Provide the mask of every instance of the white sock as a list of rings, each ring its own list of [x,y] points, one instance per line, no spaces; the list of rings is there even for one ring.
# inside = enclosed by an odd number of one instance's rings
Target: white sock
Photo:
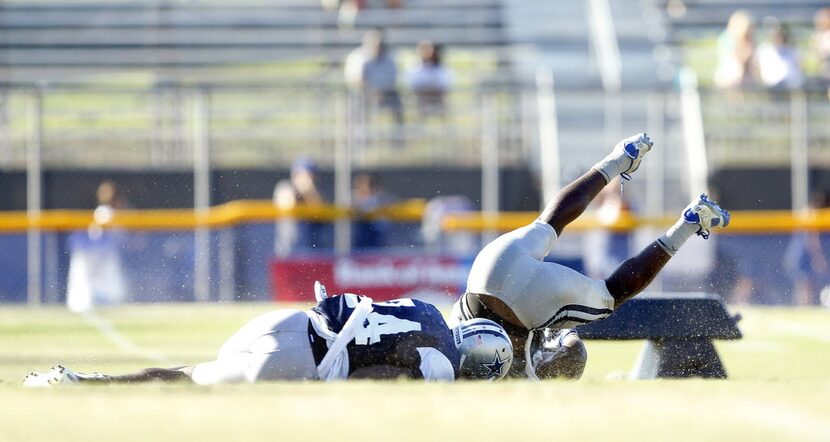
[[[689,238],[695,234],[700,228],[699,224],[687,223],[681,215],[679,220],[671,227],[667,231],[662,237],[658,239],[658,243],[669,255],[673,256],[687,240]]]
[[[631,165],[631,159],[623,153],[614,151],[602,160],[594,165],[592,168],[598,171],[605,177],[607,182],[609,182],[619,175]]]

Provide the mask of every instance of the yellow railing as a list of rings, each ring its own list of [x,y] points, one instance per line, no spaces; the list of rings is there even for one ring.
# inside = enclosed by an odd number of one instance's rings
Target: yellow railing
[[[799,216],[790,211],[748,211],[732,212],[728,232],[736,234],[785,233],[801,230],[830,230],[830,208],[812,212],[806,216]],[[444,231],[480,231],[485,230],[508,231],[528,224],[538,216],[538,212],[514,212],[510,213],[502,213],[492,216],[476,213],[449,216],[444,220],[443,227]],[[645,218],[628,215],[621,216],[615,223],[605,223],[590,214],[586,214],[568,226],[568,231],[581,231],[602,228],[618,231],[627,231],[640,227],[667,227],[677,220],[677,215],[665,216],[657,218]]]
[[[422,199],[411,199],[367,213],[359,213],[350,209],[333,206],[302,206],[290,209],[280,209],[269,200],[255,201],[247,200],[231,202],[213,207],[203,212],[186,209],[154,210],[122,210],[114,211],[112,218],[101,226],[106,227],[140,230],[186,230],[198,227],[224,227],[253,222],[271,222],[279,218],[293,218],[326,222],[355,217],[365,219],[381,218],[402,222],[420,222],[425,203]],[[32,218],[25,212],[0,212],[0,232],[23,231],[33,227],[58,231],[84,229],[94,223],[93,212],[88,210],[47,210]]]
[[[367,213],[359,213],[351,209],[333,206],[299,207],[287,210],[275,207],[270,200],[250,200],[236,201],[212,207],[203,212],[186,209],[162,210],[125,210],[115,211],[113,217],[102,226],[136,230],[186,230],[202,227],[219,228],[254,222],[271,222],[279,218],[292,218],[324,222],[332,222],[348,218],[371,219],[382,218],[397,222],[420,222],[425,208],[425,201],[420,199],[408,200]],[[800,230],[830,230],[830,209],[822,209],[801,217],[789,211],[745,211],[733,213],[729,233],[740,234],[773,233],[784,233]],[[61,231],[84,229],[94,223],[92,210],[47,210],[32,218],[25,212],[0,212],[0,232],[20,232],[35,227],[46,230]],[[443,229],[448,232],[493,230],[498,231],[507,231],[526,225],[538,216],[538,212],[504,212],[491,215],[476,212],[446,216],[443,222]],[[601,222],[589,213],[568,226],[568,231],[579,231],[597,228],[605,228],[617,231],[625,231],[644,226],[665,227],[677,220],[675,215],[656,218],[642,218],[627,214],[610,224]]]

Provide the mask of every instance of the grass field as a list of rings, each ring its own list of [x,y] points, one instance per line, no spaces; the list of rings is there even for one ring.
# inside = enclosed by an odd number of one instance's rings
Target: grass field
[[[0,307],[0,441],[150,441],[163,440],[200,441],[360,440],[409,441],[477,440],[732,441],[830,441],[830,310],[739,308],[744,339],[716,344],[732,379],[723,381],[701,380],[620,381],[621,373],[631,368],[642,344],[638,342],[588,342],[590,358],[584,378],[578,381],[425,384],[418,382],[283,383],[205,387],[186,385],[76,386],[43,390],[22,389],[19,382],[28,371],[44,371],[57,362],[79,370],[97,370],[112,373],[171,363],[191,363],[210,359],[226,337],[253,315],[275,307],[267,304],[206,305],[149,305],[103,309],[94,317],[82,317],[57,308]]]

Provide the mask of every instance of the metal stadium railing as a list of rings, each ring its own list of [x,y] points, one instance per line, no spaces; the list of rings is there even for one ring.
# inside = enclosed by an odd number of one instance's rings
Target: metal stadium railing
[[[211,168],[286,167],[298,154],[309,155],[325,165],[345,168],[344,177],[351,177],[352,168],[397,167],[402,165],[474,167],[491,179],[481,196],[489,211],[498,211],[499,175],[487,172],[517,163],[536,171],[540,160],[539,105],[536,88],[511,87],[460,89],[449,96],[446,115],[421,116],[415,111],[414,96],[404,93],[405,120],[399,127],[391,116],[362,102],[343,88],[316,87],[202,86],[144,89],[59,88],[3,89],[0,117],[0,166],[5,174],[24,174],[29,177],[27,187],[8,194],[4,198],[28,198],[24,229],[3,236],[4,249],[16,251],[5,258],[3,274],[25,275],[27,293],[41,300],[60,300],[69,238],[41,223],[41,210],[51,205],[43,199],[42,171],[57,167],[88,173],[98,168],[193,171],[193,180],[178,185],[194,186],[192,207],[203,214],[211,205],[209,176]],[[806,94],[784,95],[746,92],[738,97],[700,89],[700,115],[710,175],[727,168],[774,166],[792,171],[792,209],[805,209],[808,190],[824,184],[811,180],[808,167],[825,164],[829,108],[825,98]],[[246,298],[267,293],[268,279],[260,271],[219,264],[220,257],[227,262],[267,262],[274,249],[275,226],[268,220],[256,220],[233,227],[172,232],[154,231],[142,223],[146,238],[159,237],[159,243],[137,241],[144,256],[162,249],[198,274],[189,280],[197,288],[184,290],[196,299],[212,299],[214,293]],[[683,207],[691,190],[682,161],[684,147],[679,128],[683,118],[674,91],[643,93],[621,93],[623,102],[628,103],[624,130],[644,128],[658,140],[664,140],[664,150],[655,151],[638,180],[626,185],[626,196],[634,196],[634,206],[651,219]],[[603,120],[602,92],[555,91],[562,183],[607,149],[604,133],[585,129],[585,121]],[[431,249],[419,240],[417,222],[401,227],[398,246],[421,252]],[[349,249],[349,236],[329,231],[325,250],[344,252]],[[762,223],[771,235],[798,238],[803,225],[795,225],[782,232]],[[257,274],[253,288],[239,288],[241,275]],[[348,195],[349,179],[340,179],[340,194]],[[199,287],[208,284],[227,284],[223,289]],[[771,257],[782,250],[762,250]],[[227,273],[222,277],[214,275],[218,268]],[[348,198],[335,201],[346,206]],[[750,189],[732,190],[743,194]]]
[[[120,212],[104,224],[97,224],[89,211],[46,211],[36,220],[24,213],[0,213],[0,270],[5,276],[0,283],[0,302],[63,303],[69,291],[77,291],[79,282],[102,292],[117,290],[126,302],[267,300],[279,296],[280,288],[274,286],[275,266],[315,266],[314,272],[293,275],[297,281],[340,278],[328,265],[360,266],[366,279],[390,265],[404,265],[421,272],[440,272],[432,276],[448,284],[447,300],[463,290],[464,278],[450,275],[464,274],[471,259],[488,238],[488,232],[503,232],[534,220],[536,212],[506,213],[485,217],[475,212],[448,214],[440,219],[440,235],[427,239],[424,202],[412,201],[362,216],[347,208],[329,207],[308,208],[285,212],[266,202],[240,202],[216,207],[199,216],[188,210]],[[829,282],[828,275],[810,265],[810,243],[830,251],[830,213],[825,208],[804,217],[787,212],[734,212],[730,228],[713,236],[708,242],[693,238],[653,283],[651,290],[674,291],[704,291],[722,294],[730,301],[781,304],[817,302]],[[677,215],[649,219],[624,212],[614,221],[590,212],[573,224],[558,242],[553,258],[600,279],[606,276],[615,266],[656,238]],[[385,239],[382,248],[359,249],[348,255],[335,254],[332,233],[336,220],[380,221]],[[280,234],[280,218],[320,227],[313,244],[299,244],[287,255],[274,257],[273,245]],[[36,270],[26,265],[27,229],[33,225],[42,228],[41,262]],[[207,248],[200,248],[199,230],[206,228]],[[39,277],[36,291],[28,280],[33,270]],[[800,298],[807,287],[810,298]],[[431,247],[428,241],[437,241],[438,247]],[[199,271],[199,261],[207,267]]]
[[[418,106],[416,94],[402,92],[403,124],[397,124],[388,110],[339,86],[272,84],[244,86],[205,86],[172,88],[128,89],[49,87],[38,89],[13,88],[0,90],[0,168],[25,169],[28,148],[37,134],[43,165],[90,169],[114,166],[127,168],[192,169],[193,129],[196,124],[206,124],[213,164],[218,167],[275,167],[289,165],[299,155],[311,156],[323,165],[332,165],[335,151],[348,143],[361,145],[352,153],[355,164],[363,166],[427,165],[468,165],[478,163],[483,127],[495,123],[501,128],[499,135],[500,160],[505,164],[523,162],[530,148],[525,131],[535,123],[535,116],[522,107],[532,96],[518,88],[481,89],[462,89],[448,93],[446,107],[425,114]],[[482,122],[482,105],[486,102],[496,107],[492,122]]]

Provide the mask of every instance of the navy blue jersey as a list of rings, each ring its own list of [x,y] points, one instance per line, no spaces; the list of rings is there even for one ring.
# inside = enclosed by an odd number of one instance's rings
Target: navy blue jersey
[[[460,354],[454,342],[453,334],[436,306],[416,300],[406,298],[385,302],[372,303],[372,310],[347,347],[349,359],[349,375],[361,368],[381,366],[391,366],[403,369],[416,379],[422,377],[420,369],[421,359],[417,347],[432,347],[442,353],[452,363],[456,378],[459,372]],[[312,310],[318,313],[326,322],[330,330],[338,334],[358,304],[358,296],[347,294],[324,299]],[[316,358],[322,359],[318,352]]]

